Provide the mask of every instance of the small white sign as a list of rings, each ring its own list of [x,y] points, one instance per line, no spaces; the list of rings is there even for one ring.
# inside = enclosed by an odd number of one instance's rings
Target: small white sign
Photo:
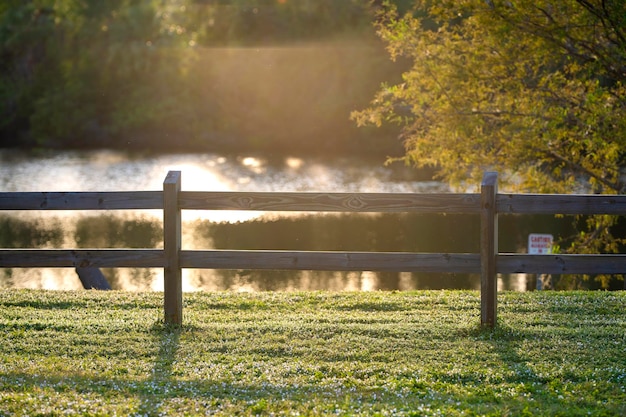
[[[528,254],[548,254],[552,253],[553,236],[549,234],[530,234],[528,240]]]

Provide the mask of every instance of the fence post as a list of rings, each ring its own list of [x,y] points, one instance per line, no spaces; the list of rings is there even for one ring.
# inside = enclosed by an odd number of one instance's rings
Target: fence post
[[[481,326],[495,327],[497,319],[497,271],[496,264],[498,249],[498,216],[496,204],[497,188],[497,172],[485,172],[481,185],[481,240],[480,244],[481,248],[480,252],[481,258]]]
[[[179,205],[179,193],[181,189],[181,171],[169,171],[163,183],[163,213],[164,247],[165,262],[164,271],[164,319],[166,324],[182,325],[182,274],[179,257],[181,246],[181,211]]]

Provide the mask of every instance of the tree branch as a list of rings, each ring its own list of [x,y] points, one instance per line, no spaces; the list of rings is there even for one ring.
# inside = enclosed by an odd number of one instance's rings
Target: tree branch
[[[606,35],[609,40],[619,46],[626,43],[626,36],[621,32],[622,26],[612,18],[611,12],[607,9],[607,5],[605,0],[602,1],[602,11],[599,11],[597,7],[587,0],[577,0],[578,3],[592,14],[598,18],[602,24]],[[610,32],[614,32],[616,39],[611,39]]]
[[[607,187],[619,194],[623,194],[626,186],[619,182],[612,182],[605,178],[594,173],[594,172],[575,162],[570,159],[566,158],[555,151],[548,149],[543,152],[549,156],[568,165],[577,171],[585,174],[590,177],[595,179]]]
[[[554,119],[540,114],[526,113],[521,113],[509,111],[499,111],[501,110],[493,111],[485,111],[473,110],[470,112],[458,112],[455,114],[462,116],[483,115],[500,117],[501,116],[509,116],[527,118],[534,118],[546,121],[550,121]]]

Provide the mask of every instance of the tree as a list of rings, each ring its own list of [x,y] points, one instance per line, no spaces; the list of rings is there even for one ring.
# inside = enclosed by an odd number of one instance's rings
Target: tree
[[[414,8],[402,16],[388,3],[376,22],[379,35],[387,42],[392,58],[407,57],[412,61],[412,68],[403,74],[402,84],[382,86],[369,107],[352,115],[359,125],[391,123],[400,123],[406,151],[403,160],[419,167],[435,166],[439,178],[461,186],[477,184],[484,170],[497,170],[507,189],[538,192],[571,192],[626,193],[626,3],[621,0],[501,0],[415,1]],[[586,220],[588,228],[579,235],[573,244],[577,251],[616,251],[625,240],[613,238],[610,231],[618,219],[611,216],[597,216]]]
[[[35,0],[23,1],[11,0],[0,8],[0,136],[9,141],[50,146],[58,145],[103,146],[115,145],[115,141],[125,143],[141,129],[151,128],[147,135],[153,140],[156,132],[186,129],[193,125],[191,106],[185,96],[192,91],[184,75],[191,55],[189,51],[195,35],[186,29],[186,0],[163,2],[155,0],[117,0],[104,2],[93,0],[71,1]]]
[[[53,147],[102,147],[146,149],[193,149],[226,150],[318,151],[380,148],[381,141],[368,140],[366,147],[355,136],[364,136],[345,115],[358,103],[365,105],[371,94],[371,79],[383,79],[398,71],[387,60],[373,31],[367,2],[356,0],[280,1],[273,0],[1,0],[0,5],[0,141],[2,146]],[[324,49],[331,44],[340,48]]]

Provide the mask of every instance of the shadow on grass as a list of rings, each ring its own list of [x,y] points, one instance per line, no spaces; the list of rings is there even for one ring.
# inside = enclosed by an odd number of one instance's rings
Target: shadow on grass
[[[177,401],[192,403],[207,412],[236,408],[243,415],[270,403],[326,403],[349,397],[355,407],[377,404],[381,407],[401,407],[407,410],[425,403],[435,408],[459,407],[473,414],[512,415],[585,415],[589,409],[596,415],[625,415],[626,408],[620,404],[624,360],[622,345],[606,348],[615,337],[604,332],[588,342],[574,332],[596,335],[598,317],[583,317],[580,308],[562,308],[563,317],[555,319],[555,303],[545,303],[540,307],[523,300],[503,306],[502,320],[494,330],[478,328],[473,320],[478,313],[476,306],[467,304],[468,313],[460,316],[473,319],[456,323],[457,311],[447,317],[450,322],[428,321],[423,331],[401,327],[397,323],[410,317],[401,316],[378,317],[383,326],[374,329],[368,316],[355,321],[349,315],[338,327],[334,319],[304,320],[298,325],[266,325],[232,318],[231,326],[187,325],[183,328],[156,324],[136,336],[148,347],[142,360],[145,364],[133,376],[81,374],[73,369],[63,375],[38,375],[30,373],[0,373],[0,390],[32,392],[43,386],[61,396],[69,390],[87,398],[91,395],[119,401],[129,397],[128,409],[135,415],[157,415],[175,407]],[[340,303],[334,310],[344,311],[349,304],[353,311],[396,312],[397,304],[393,302],[358,301]],[[237,356],[248,357],[250,362],[281,372],[275,379],[264,378],[244,363],[239,363]],[[605,316],[607,324],[622,326],[623,298]],[[220,375],[219,367],[206,366],[201,373],[194,372],[195,366],[202,367],[210,361],[220,362],[230,371],[241,366],[241,374],[234,372]],[[260,334],[275,336],[262,339],[265,343],[255,343],[248,340]],[[264,301],[249,305],[264,311],[269,305]],[[367,381],[377,379],[389,385],[372,387]],[[354,351],[341,349],[359,343],[363,347]],[[594,357],[604,373],[595,374]],[[430,308],[414,310],[416,319]],[[181,363],[186,357],[193,358],[196,365]],[[188,352],[190,348],[203,349],[202,355]],[[580,342],[589,343],[590,349],[577,347]],[[233,362],[222,359],[227,355],[235,355]],[[235,311],[239,309],[239,302],[230,307]],[[297,355],[307,355],[304,361],[298,360]],[[284,369],[276,369],[283,363],[290,365]],[[368,389],[355,394],[362,385]],[[288,379],[295,372],[300,378]],[[605,306],[595,312],[604,314]],[[197,335],[199,343],[190,343]]]
[[[275,385],[261,379],[253,383],[219,380],[180,377],[177,361],[184,357],[180,351],[186,337],[185,332],[195,330],[158,324],[151,329],[152,342],[155,346],[152,368],[147,378],[136,378],[85,376],[78,374],[49,376],[15,373],[0,375],[0,389],[29,391],[43,386],[60,394],[72,390],[87,398],[92,394],[106,398],[128,397],[138,400],[137,406],[129,405],[133,415],[157,416],[164,411],[163,405],[177,399],[193,402],[206,412],[237,403],[250,412],[256,405],[288,401],[308,401],[322,398],[331,399],[337,394],[331,388],[307,384],[297,386]],[[458,404],[479,414],[495,412],[504,406],[513,415],[556,415],[566,411],[578,416],[585,409],[599,411],[598,405],[586,399],[561,398],[558,390],[564,389],[560,374],[543,373],[536,371],[539,360],[523,349],[525,340],[537,337],[537,330],[500,324],[495,330],[460,328],[456,336],[472,343],[489,347],[486,358],[491,351],[493,363],[477,363],[456,373],[453,368],[446,368],[442,358],[441,368],[424,381],[416,380],[411,388],[411,395],[403,399],[404,407],[409,404],[432,403],[442,407],[448,404]],[[620,415],[625,409],[613,403],[605,415]],[[331,352],[326,352],[321,362],[331,363],[334,358]],[[399,397],[388,398],[390,404],[398,405]],[[350,391],[347,386],[342,388],[348,397]],[[489,366],[497,366],[492,374]],[[358,401],[367,400],[368,393]],[[513,395],[505,389],[516,390]],[[383,395],[395,395],[391,391]],[[553,357],[548,362],[555,362]]]
[[[158,323],[152,328],[152,332],[155,336],[155,343],[160,347],[155,360],[154,366],[151,371],[151,376],[143,385],[143,389],[139,394],[141,401],[137,411],[141,415],[153,415],[159,408],[159,398],[168,396],[170,387],[174,381],[173,372],[173,367],[180,344],[180,338],[182,330],[182,326],[170,325],[165,325]]]
[[[310,399],[317,397],[331,397],[332,391],[323,392],[314,385],[294,387],[269,386],[265,384],[228,383],[194,379],[188,380],[177,380],[171,376],[154,377],[147,380],[116,378],[101,378],[76,375],[69,376],[65,375],[48,376],[20,373],[9,373],[0,376],[0,391],[25,392],[43,389],[51,389],[59,395],[64,395],[69,391],[74,391],[84,398],[102,397],[114,404],[137,397],[140,403],[136,409],[130,405],[125,408],[130,415],[147,416],[165,415],[161,405],[174,399],[191,400],[205,412],[217,411],[225,405],[243,403],[237,409],[255,408],[257,403],[278,402],[293,400],[300,401],[312,392]],[[45,396],[40,394],[38,402],[45,406]],[[0,416],[5,410],[0,398]],[[92,415],[99,415],[94,409]]]
[[[126,407],[131,415],[150,416],[163,415],[162,404],[177,398],[192,400],[205,409],[219,409],[222,404],[229,404],[241,401],[246,403],[245,407],[254,408],[258,402],[263,404],[268,400],[280,400],[301,397],[303,390],[318,391],[315,386],[288,388],[260,383],[256,384],[218,381],[207,379],[186,379],[178,377],[175,370],[183,333],[194,330],[194,326],[169,326],[157,323],[150,330],[153,336],[153,342],[158,348],[150,374],[148,378],[124,377],[89,375],[78,373],[48,374],[46,375],[14,372],[0,373],[0,393],[4,391],[17,392],[32,392],[44,388],[61,396],[68,392],[73,391],[85,398],[100,396],[114,402],[120,402],[120,396],[130,399],[134,398],[139,401],[136,407],[129,403]],[[0,395],[0,415],[3,415],[3,402]]]
[[[508,323],[514,316],[499,319],[498,325],[493,329],[479,328],[470,333],[473,339],[487,344],[497,357],[501,370],[500,383],[511,388],[510,398],[506,402],[508,406],[518,407],[510,410],[513,414],[520,411],[536,415],[612,415],[626,415],[626,406],[616,399],[625,395],[619,383],[619,364],[623,362],[623,351],[606,345],[610,340],[605,329],[599,330],[598,324],[589,321],[590,309],[573,308],[567,305],[558,308],[547,302],[543,308],[535,307],[529,317],[516,317],[524,322]],[[478,390],[475,398],[468,401],[483,401],[488,398],[496,403],[501,401],[490,393],[482,393]],[[601,314],[620,314],[617,309],[611,310],[603,308]]]

